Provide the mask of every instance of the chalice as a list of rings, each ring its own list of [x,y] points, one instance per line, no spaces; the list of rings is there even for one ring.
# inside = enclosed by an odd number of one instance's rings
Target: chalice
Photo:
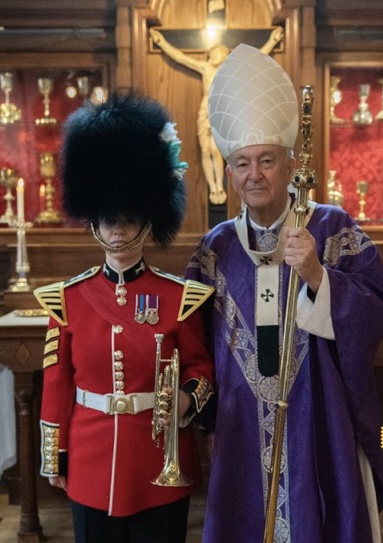
[[[14,223],[16,219],[16,215],[14,213],[12,203],[15,199],[12,192],[16,188],[18,177],[17,171],[14,169],[4,167],[0,169],[0,183],[4,187],[6,191],[4,196],[4,200],[6,203],[6,208],[4,214],[0,218],[0,223],[6,223],[10,225]]]
[[[357,216],[357,220],[362,221],[368,220],[365,213],[366,197],[368,190],[368,182],[363,180],[356,182],[356,189],[357,193],[359,196],[359,211]]]
[[[369,107],[367,102],[370,92],[371,86],[368,84],[363,84],[359,86],[359,95],[360,101],[358,107],[358,109],[354,112],[353,117],[353,122],[358,125],[370,125],[373,121],[373,117],[370,111],[369,112]]]
[[[10,103],[10,94],[13,89],[13,74],[9,72],[5,72],[0,74],[0,89],[4,92],[5,96],[5,102],[0,105],[0,125],[8,125],[13,124],[21,119],[21,110],[14,104]]]
[[[53,82],[52,78],[43,77],[38,79],[38,85],[40,93],[43,95],[44,114],[43,117],[35,119],[35,125],[57,125],[57,120],[51,116],[50,109],[50,95],[53,89]]]
[[[53,186],[53,180],[56,173],[56,166],[53,154],[49,152],[44,152],[39,155],[40,159],[40,173],[44,180],[45,188],[45,209],[40,212],[36,220],[37,223],[44,224],[60,223],[63,222],[63,217],[61,213],[53,207],[53,197],[55,190]]]

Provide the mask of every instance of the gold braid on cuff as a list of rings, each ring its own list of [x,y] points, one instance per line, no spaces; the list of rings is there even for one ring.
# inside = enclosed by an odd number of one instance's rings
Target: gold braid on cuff
[[[58,475],[59,471],[59,428],[48,424],[42,421],[40,423],[41,427],[42,441],[42,461],[41,474],[51,476]]]

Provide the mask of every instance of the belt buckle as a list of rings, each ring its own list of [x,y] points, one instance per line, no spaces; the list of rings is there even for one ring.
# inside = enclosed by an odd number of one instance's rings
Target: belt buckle
[[[130,394],[128,397],[124,396],[119,397],[111,396],[111,402],[110,407],[109,414],[132,414],[132,415],[136,414],[134,407],[134,400],[133,402],[134,396]]]

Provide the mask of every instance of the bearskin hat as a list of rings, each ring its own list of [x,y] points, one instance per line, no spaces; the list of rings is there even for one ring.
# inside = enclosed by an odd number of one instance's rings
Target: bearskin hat
[[[187,164],[178,162],[180,143],[169,113],[160,103],[135,91],[124,95],[112,94],[106,102],[98,105],[86,104],[71,114],[64,125],[62,153],[63,209],[72,217],[87,220],[96,224],[102,219],[112,224],[119,215],[136,217],[151,223],[153,240],[163,246],[168,245],[180,228],[185,210],[185,185],[183,177]]]

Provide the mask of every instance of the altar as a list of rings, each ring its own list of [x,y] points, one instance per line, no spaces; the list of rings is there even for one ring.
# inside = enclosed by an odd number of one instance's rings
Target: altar
[[[35,460],[34,430],[32,412],[32,403],[35,395],[34,372],[42,369],[43,353],[48,317],[37,310],[15,310],[0,317],[0,362],[12,370],[14,377],[16,407],[18,423],[17,455],[20,474],[20,525],[17,537],[18,543],[40,542],[44,540],[42,528],[39,521],[37,497],[37,468]]]

